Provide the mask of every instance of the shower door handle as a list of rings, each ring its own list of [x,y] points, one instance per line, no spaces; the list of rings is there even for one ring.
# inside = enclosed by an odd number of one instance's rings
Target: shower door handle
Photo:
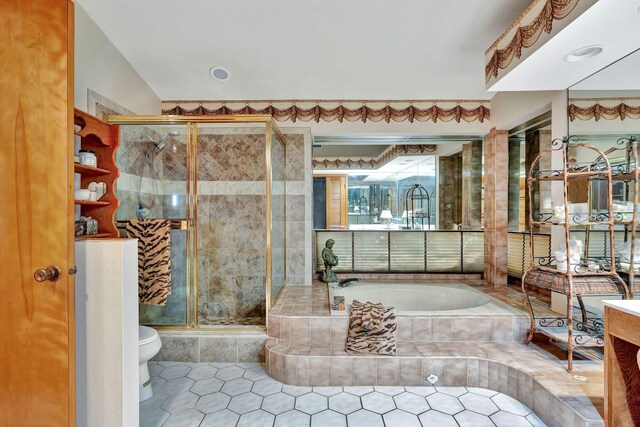
[[[50,281],[54,282],[58,280],[61,275],[61,271],[58,267],[54,266],[50,266],[44,269],[39,269],[34,272],[34,279],[39,282]]]

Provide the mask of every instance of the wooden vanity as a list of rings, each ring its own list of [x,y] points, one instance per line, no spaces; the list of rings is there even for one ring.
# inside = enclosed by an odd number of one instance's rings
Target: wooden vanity
[[[622,300],[620,301],[605,301],[605,425],[609,427],[617,427],[636,426],[640,425],[640,372],[637,355],[640,348],[640,300]]]

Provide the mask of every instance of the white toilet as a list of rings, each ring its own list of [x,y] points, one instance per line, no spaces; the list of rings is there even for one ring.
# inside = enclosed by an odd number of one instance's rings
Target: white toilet
[[[139,326],[139,387],[140,403],[152,397],[153,393],[148,366],[148,361],[156,355],[161,348],[162,344],[157,331],[152,328],[140,325]]]

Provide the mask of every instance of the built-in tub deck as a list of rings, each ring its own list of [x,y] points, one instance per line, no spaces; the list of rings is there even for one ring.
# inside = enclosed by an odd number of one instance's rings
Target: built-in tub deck
[[[549,426],[601,426],[603,407],[603,366],[600,360],[586,360],[576,361],[573,374],[567,373],[563,361],[533,344],[523,346],[529,319],[525,312],[520,292],[513,288],[495,288],[486,286],[483,280],[430,280],[443,286],[455,283],[470,286],[476,291],[495,298],[492,303],[505,310],[481,314],[466,313],[462,310],[398,314],[398,356],[359,355],[345,352],[348,314],[331,314],[327,284],[316,282],[311,286],[286,286],[281,292],[268,316],[268,338],[266,346],[266,369],[273,378],[288,384],[305,386],[390,385],[418,386],[427,384],[426,377],[433,373],[439,377],[436,386],[462,386],[488,388],[508,394],[526,404]],[[419,283],[392,277],[389,282]],[[549,306],[536,302],[540,309]]]

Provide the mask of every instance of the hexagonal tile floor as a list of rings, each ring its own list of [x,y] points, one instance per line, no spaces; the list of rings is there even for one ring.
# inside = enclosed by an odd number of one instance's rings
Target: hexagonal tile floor
[[[453,387],[291,387],[271,380],[259,364],[242,364],[159,362],[149,362],[154,394],[152,398],[140,404],[140,427],[213,427],[267,426],[316,427],[328,426],[375,427],[435,426],[468,427],[488,426],[493,427],[544,426],[543,422],[525,405],[506,395],[485,389]]]

